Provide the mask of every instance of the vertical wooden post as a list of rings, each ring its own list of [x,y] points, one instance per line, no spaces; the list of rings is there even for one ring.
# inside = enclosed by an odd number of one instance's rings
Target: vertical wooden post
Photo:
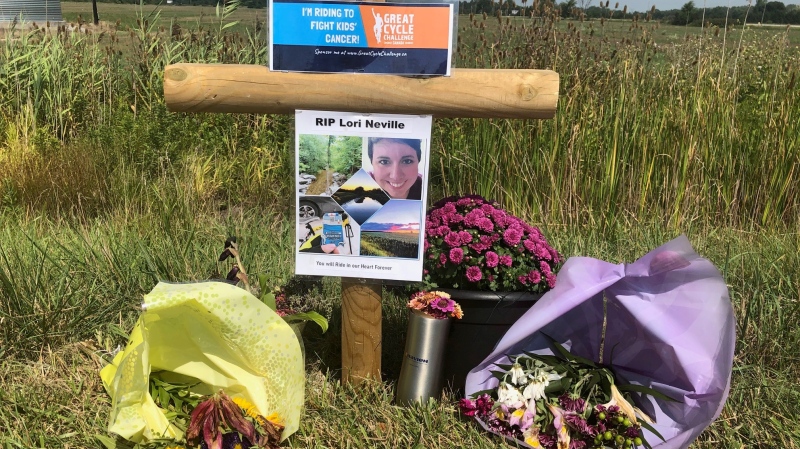
[[[342,382],[357,384],[367,378],[381,380],[382,319],[381,300],[382,294],[381,281],[357,279],[342,278]]]

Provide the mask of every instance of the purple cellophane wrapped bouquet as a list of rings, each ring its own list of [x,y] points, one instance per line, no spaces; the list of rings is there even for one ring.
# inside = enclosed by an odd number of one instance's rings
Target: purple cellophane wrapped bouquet
[[[634,398],[635,405],[655,421],[654,427],[666,442],[642,428],[652,447],[661,449],[686,448],[720,413],[729,392],[735,341],[735,321],[725,281],[712,263],[696,254],[685,235],[663,245],[631,264],[614,264],[587,257],[571,257],[560,270],[555,288],[547,293],[513,325],[486,359],[469,373],[466,382],[466,396],[471,397],[481,391],[497,388],[499,381],[491,372],[499,364],[508,364],[510,356],[524,353],[553,354],[550,337],[578,356],[609,365],[620,382],[648,387],[677,400],[673,402],[642,394]]]

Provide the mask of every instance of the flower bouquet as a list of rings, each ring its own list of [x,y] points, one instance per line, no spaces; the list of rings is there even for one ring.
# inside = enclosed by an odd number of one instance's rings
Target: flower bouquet
[[[452,300],[449,294],[437,291],[429,292],[421,291],[413,294],[407,305],[409,309],[418,311],[431,317],[437,319],[455,318],[460,320],[463,316],[463,312],[459,304]]]
[[[666,400],[671,400],[658,392],[639,386],[623,385],[619,386],[613,372],[606,367],[573,355],[562,346],[554,342],[558,356],[527,353],[513,357],[511,365],[495,364],[498,369],[491,372],[499,382],[498,387],[473,394],[473,399],[462,399],[459,403],[462,413],[475,418],[488,430],[534,448],[559,449],[651,447],[642,434],[641,427],[647,428],[659,436],[649,423],[653,421],[631,403],[625,396],[627,390],[654,395]]]
[[[614,447],[620,434],[627,445],[629,427],[609,429],[608,417],[628,419],[656,449],[679,449],[688,447],[721,412],[729,392],[735,341],[735,320],[725,280],[713,264],[695,253],[684,235],[651,251],[633,263],[615,264],[588,257],[571,257],[559,271],[559,282],[511,326],[490,354],[467,374],[465,392],[489,426],[492,410],[504,411],[499,405],[508,404],[510,395],[526,406],[520,413],[516,406],[506,422],[509,426],[514,411],[523,419],[530,398],[539,397],[544,385],[543,409],[537,408],[539,434],[558,437],[554,429],[567,429],[571,437],[591,447],[596,444],[584,422],[599,432],[600,424],[605,426],[602,444]],[[630,393],[637,407],[653,419],[653,423],[631,418],[641,416],[619,399],[621,393]],[[547,374],[537,383],[527,375],[525,385],[520,384],[520,370],[514,366],[515,362],[525,371]],[[583,412],[559,399],[564,393],[573,394],[563,399],[584,399]],[[565,366],[564,355],[552,341],[564,346],[575,359]],[[656,390],[676,400],[672,402],[657,394],[641,394],[642,388]],[[597,371],[601,367],[612,370],[613,376]],[[552,441],[545,437],[537,440],[543,445]],[[587,361],[576,357],[598,361],[593,368]],[[499,365],[504,376],[494,373]],[[610,430],[611,440],[604,440]],[[489,396],[477,401],[485,392]],[[509,358],[508,354],[525,356]]]
[[[143,299],[143,312],[130,334],[127,345],[99,373],[111,400],[108,432],[137,443],[160,447],[226,448],[235,447],[236,441],[270,449],[298,429],[304,394],[304,367],[300,344],[295,333],[286,321],[249,292],[224,282],[207,281],[188,283],[159,283]]]
[[[475,195],[459,197],[450,197],[437,202],[428,212],[426,220],[424,280],[430,288],[443,287],[483,291],[526,292],[545,292],[555,285],[557,268],[564,259],[548,243],[538,228],[503,210],[497,203]]]
[[[255,296],[240,257],[234,236],[227,240],[219,262],[232,258],[235,262],[224,282],[160,283],[144,297],[143,312],[131,333],[128,343],[100,372],[103,383],[112,400],[108,431],[129,440],[152,447],[219,449],[242,447],[274,448],[298,428],[304,393],[304,371],[302,343],[295,325],[309,320],[317,322],[324,332],[328,326],[325,318],[313,311],[296,312],[288,303],[282,290],[270,293],[264,276],[258,276],[262,290],[261,299]],[[106,446],[113,447],[115,441],[108,438]]]

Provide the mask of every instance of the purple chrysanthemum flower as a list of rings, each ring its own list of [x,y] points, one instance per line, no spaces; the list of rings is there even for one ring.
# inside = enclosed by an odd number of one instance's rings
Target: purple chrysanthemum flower
[[[554,288],[556,284],[556,277],[557,276],[552,273],[547,273],[545,276],[547,284],[549,288]]]
[[[586,443],[582,440],[572,439],[570,442],[569,449],[583,449],[586,447]]]
[[[449,253],[449,258],[453,263],[460,264],[463,260],[464,255],[463,250],[459,247],[455,247],[457,248],[452,248]]]
[[[464,224],[471,227],[476,227],[480,219],[484,218],[482,213],[479,209],[474,209],[466,214],[464,217]]]
[[[519,275],[517,278],[517,279],[521,284],[526,285],[528,284],[528,276],[526,275]]]
[[[512,265],[513,261],[510,255],[503,255],[499,257],[499,264],[509,267]]]
[[[445,236],[444,241],[451,247],[457,247],[461,245],[461,239],[458,233],[459,232],[450,232]]]
[[[479,267],[475,266],[471,266],[467,268],[466,273],[467,280],[470,282],[477,282],[481,280],[483,276],[481,271]]]
[[[581,416],[572,412],[568,412],[563,415],[565,421],[571,428],[576,430],[584,436],[594,438],[597,434],[597,429],[589,425],[585,419]]]
[[[473,237],[471,233],[467,231],[459,231],[459,236],[461,244],[464,245],[468,244],[473,241]]]
[[[447,255],[444,253],[440,253],[439,257],[439,261],[441,265],[445,265],[448,259],[447,260]]]
[[[546,275],[552,272],[550,265],[548,263],[544,261],[540,261],[539,266],[542,273]]]
[[[519,243],[522,236],[522,230],[518,227],[514,226],[507,228],[503,234],[503,240],[509,245],[513,246]]]
[[[582,398],[578,397],[572,397],[569,393],[565,393],[558,397],[558,400],[562,408],[567,411],[579,413],[583,413],[586,405],[586,401]]]
[[[476,223],[477,226],[481,231],[489,233],[489,232],[493,232],[494,228],[494,225],[491,220],[485,217],[481,217],[483,218],[478,219]]]
[[[536,247],[536,243],[529,239],[527,239],[522,241],[523,247],[530,252],[535,253]]]
[[[527,276],[528,280],[531,284],[538,284],[541,280],[541,274],[536,270],[531,270],[528,274]]]
[[[549,449],[556,447],[556,440],[555,436],[546,434],[542,432],[538,436],[539,442],[544,448]]]
[[[471,417],[475,415],[478,411],[476,404],[471,400],[467,398],[460,399],[458,404],[461,412],[463,415]]]
[[[497,266],[499,261],[499,257],[495,252],[491,251],[487,251],[485,255],[486,265],[488,267],[493,268]]]
[[[488,414],[494,406],[494,402],[492,398],[487,394],[483,394],[476,399],[476,407],[478,410],[478,412],[484,415]]]

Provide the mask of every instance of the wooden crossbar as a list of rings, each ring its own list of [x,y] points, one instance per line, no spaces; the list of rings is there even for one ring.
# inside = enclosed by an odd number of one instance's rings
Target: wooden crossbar
[[[197,64],[181,63],[167,66],[164,79],[164,94],[168,109],[177,112],[208,112],[293,114],[297,109],[424,115],[439,117],[546,119],[554,117],[559,91],[559,76],[557,72],[545,70],[479,69],[453,69],[451,77],[434,77],[426,78],[360,74],[329,74],[270,72],[266,66],[231,64]]]

